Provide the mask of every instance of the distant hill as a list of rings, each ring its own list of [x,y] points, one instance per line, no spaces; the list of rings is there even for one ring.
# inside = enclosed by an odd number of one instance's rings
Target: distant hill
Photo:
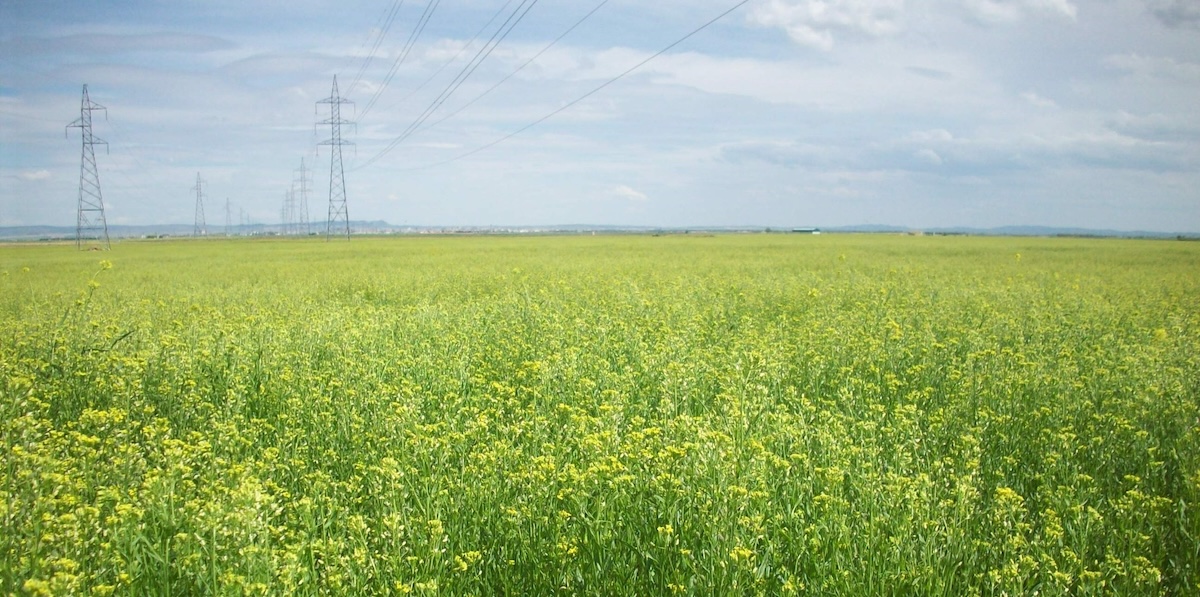
[[[108,229],[110,238],[132,238],[193,237],[193,225],[169,224],[154,224],[152,225],[110,225]],[[11,240],[66,240],[74,239],[76,232],[75,227],[65,226],[21,226],[19,227],[0,227],[0,239]],[[250,224],[230,227],[230,234],[236,236],[266,236],[277,235],[281,232],[279,224]],[[394,231],[398,228],[383,221],[351,221],[350,226],[354,233],[385,233]],[[221,237],[225,234],[225,226],[210,226],[207,230],[207,236]],[[309,225],[310,234],[324,233],[327,224],[322,222]]]
[[[1149,231],[1127,231],[1107,229],[1070,228],[1037,226],[1006,226],[988,229],[962,228],[932,229],[926,232],[937,233],[957,233],[977,235],[1026,236],[1072,236],[1095,237],[1150,238],[1199,237],[1199,233],[1173,233]]]
[[[885,225],[856,225],[822,228],[822,232],[839,233],[906,233],[919,232],[927,234],[967,235],[984,236],[1019,236],[1042,237],[1073,236],[1084,237],[1143,238],[1200,238],[1200,233],[1190,232],[1126,231],[1120,230],[1038,226],[1007,226],[991,228],[953,227],[916,228]]]
[[[353,234],[516,234],[651,233],[679,234],[693,232],[730,233],[763,232],[789,232],[790,227],[739,226],[671,227],[575,224],[534,226],[401,226],[378,220],[349,222]],[[1177,238],[1200,239],[1200,232],[1166,232],[1036,226],[1007,226],[991,228],[945,227],[921,229],[888,225],[854,225],[849,226],[819,227],[824,233],[875,233],[894,234],[920,232],[930,234],[993,236],[1025,236],[1048,237],[1061,236],[1135,238]],[[109,227],[110,238],[128,238],[192,237],[193,225],[159,224],[155,225],[114,225]],[[0,239],[12,241],[69,240],[74,238],[76,228],[68,226],[20,226],[16,227],[0,227]],[[236,236],[273,236],[281,234],[277,223],[231,226],[230,234]],[[323,234],[327,223],[321,222],[309,225],[309,234]],[[208,229],[208,236],[221,237],[225,232],[224,226],[213,226]]]

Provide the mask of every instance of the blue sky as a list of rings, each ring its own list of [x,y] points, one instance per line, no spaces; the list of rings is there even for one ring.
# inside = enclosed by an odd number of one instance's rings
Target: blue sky
[[[97,157],[109,224],[192,223],[196,172],[205,180],[209,226],[223,224],[226,198],[237,219],[274,224],[302,157],[313,172],[310,218],[322,222],[327,211],[330,157],[316,101],[329,95],[333,75],[353,104],[344,111],[358,126],[344,130],[348,207],[351,218],[414,225],[537,225],[560,224],[821,226],[887,224],[913,227],[1035,225],[1187,232],[1200,231],[1200,4],[1192,0],[752,0],[719,22],[594,95],[503,143],[455,160],[561,108],[728,9],[737,0],[612,0],[532,63],[467,108],[457,111],[513,71],[599,4],[600,0],[540,1],[428,120],[432,124],[380,155],[454,79],[481,44],[519,0],[440,0],[403,63],[395,63],[429,0],[403,1],[386,36],[379,36],[394,1],[108,1],[0,0],[0,225],[75,224],[80,154],[79,130],[64,128],[79,116],[81,86],[108,111],[96,114],[94,134],[110,143]]]

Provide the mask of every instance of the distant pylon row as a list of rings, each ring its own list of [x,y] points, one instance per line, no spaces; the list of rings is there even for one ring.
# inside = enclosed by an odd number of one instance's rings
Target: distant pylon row
[[[195,185],[194,189],[196,194],[194,226],[193,236],[207,236],[207,231],[203,200],[203,182],[199,172],[197,172]]]
[[[300,168],[295,171],[296,175],[289,190],[285,193],[281,215],[281,224],[280,233],[284,235],[299,235],[306,236],[311,233],[308,203],[307,198],[311,181],[303,157]]]
[[[91,112],[103,109],[107,118],[106,108],[90,100],[87,84],[83,84],[80,117],[66,128],[80,128],[82,141],[76,236],[77,247],[83,249],[86,241],[95,241],[106,249],[110,248],[110,244],[104,206],[94,152],[94,145],[108,143],[93,135]],[[330,117],[316,124],[330,126],[331,137],[317,144],[331,146],[329,206],[326,229],[327,239],[335,235],[349,237],[350,231],[341,146],[354,144],[342,138],[342,126],[355,124],[341,117],[341,104],[354,104],[348,99],[340,96],[335,75],[330,96],[315,103],[330,105]],[[300,167],[284,200],[281,216],[282,233],[309,235],[310,231],[308,197],[311,180],[302,157]],[[204,206],[204,182],[197,171],[195,186],[195,211],[193,236],[207,236]],[[230,204],[227,197],[225,209],[225,235],[230,236],[231,220]]]
[[[308,196],[311,179],[309,178],[304,159],[302,156],[300,168],[296,171],[296,175],[293,180],[292,187],[296,202],[296,222],[299,233],[306,235],[310,234],[310,223],[308,203]]]

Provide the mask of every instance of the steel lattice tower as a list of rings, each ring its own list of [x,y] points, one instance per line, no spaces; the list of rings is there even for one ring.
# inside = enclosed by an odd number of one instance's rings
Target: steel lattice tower
[[[195,216],[194,230],[193,232],[194,236],[202,236],[206,235],[206,229],[203,200],[203,182],[199,172],[197,172],[196,179],[196,183],[194,188],[196,193]]]
[[[82,249],[85,233],[94,232],[98,241],[102,233],[104,249],[110,248],[109,238],[94,151],[94,144],[104,144],[107,148],[107,142],[93,136],[91,111],[104,110],[107,118],[106,108],[90,100],[86,84],[83,84],[81,107],[81,116],[66,128],[81,128],[82,145],[78,205],[77,228],[76,232],[77,248]]]
[[[304,158],[302,157],[300,167],[298,171],[298,176],[293,183],[293,187],[297,195],[295,208],[297,212],[296,217],[297,223],[299,228],[298,233],[307,236],[310,232],[310,228],[308,202],[309,184],[311,180],[308,176],[308,172],[305,166]]]
[[[290,235],[295,234],[297,230],[296,221],[296,211],[294,194],[294,188],[287,190],[284,194],[284,198],[281,210],[281,235]]]
[[[331,167],[328,216],[327,223],[327,241],[335,232],[335,227],[339,228],[335,233],[344,234],[349,240],[350,231],[347,207],[341,147],[345,145],[353,145],[353,143],[342,139],[341,125],[353,123],[341,117],[340,108],[342,104],[352,104],[353,102],[340,96],[335,75],[333,81],[331,96],[317,102],[317,104],[330,104],[330,118],[318,123],[331,125],[331,138],[318,144],[331,146]]]

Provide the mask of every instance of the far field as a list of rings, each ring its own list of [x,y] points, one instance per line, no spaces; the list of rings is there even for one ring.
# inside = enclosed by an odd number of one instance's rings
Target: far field
[[[220,594],[685,595],[1200,595],[1200,243],[1169,241],[861,236],[730,235],[726,236],[473,237],[322,240],[122,242],[108,252],[77,252],[73,246],[0,246],[0,594]]]

